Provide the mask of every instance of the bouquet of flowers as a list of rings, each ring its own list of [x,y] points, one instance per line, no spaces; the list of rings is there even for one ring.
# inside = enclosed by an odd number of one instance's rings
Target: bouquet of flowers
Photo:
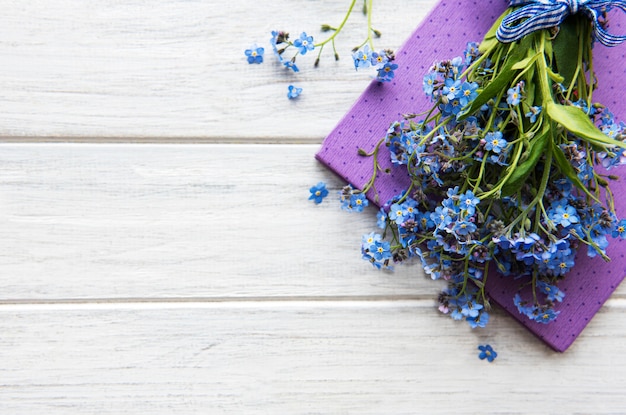
[[[612,47],[626,39],[609,33],[607,15],[612,8],[626,11],[625,1],[591,0],[510,0],[510,6],[480,43],[469,43],[461,56],[435,63],[423,79],[423,89],[433,104],[425,113],[407,114],[392,124],[373,151],[359,153],[374,160],[374,175],[361,190],[348,186],[340,193],[344,209],[360,211],[367,202],[363,194],[375,189],[375,176],[385,172],[378,158],[381,147],[388,148],[393,165],[404,170],[410,178],[410,187],[382,205],[377,217],[382,232],[363,236],[362,257],[378,268],[391,268],[393,264],[417,257],[431,278],[449,281],[439,298],[439,309],[453,318],[466,321],[473,327],[484,327],[489,319],[489,299],[484,288],[489,274],[495,271],[516,279],[532,293],[527,299],[516,293],[514,301],[520,313],[537,322],[546,324],[558,318],[553,306],[565,296],[558,286],[575,264],[575,254],[581,249],[607,260],[608,237],[626,238],[626,219],[617,217],[611,188],[612,168],[626,162],[625,124],[616,122],[610,110],[592,99],[596,83],[591,50],[596,42]]]

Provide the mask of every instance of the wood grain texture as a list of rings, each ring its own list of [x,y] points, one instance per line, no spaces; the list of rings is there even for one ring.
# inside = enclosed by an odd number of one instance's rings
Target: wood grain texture
[[[50,2],[41,0],[25,2],[0,0],[3,21],[0,27],[0,54],[3,58],[3,68],[0,72],[0,135],[10,139],[31,137],[98,138],[195,138],[199,140],[274,142],[286,140],[320,142],[350,107],[369,82],[372,72],[354,70],[349,51],[365,39],[365,17],[356,10],[336,42],[342,59],[335,63],[330,49],[325,50],[320,68],[314,69],[311,53],[297,60],[302,72],[295,74],[280,67],[269,49],[270,31],[285,30],[296,36],[303,30],[321,40],[327,36],[318,30],[322,23],[338,25],[348,8],[349,1],[324,0],[295,2],[287,0],[250,2],[245,0],[219,1],[93,1],[69,0]],[[402,0],[375,3],[373,24],[383,32],[383,37],[376,40],[377,47],[397,49],[434,4],[436,0]],[[255,42],[267,48],[266,62],[261,65],[248,65],[243,52]],[[295,82],[306,91],[296,102],[286,99],[287,85]]]
[[[160,298],[317,297],[374,296],[424,298],[434,298],[442,285],[427,279],[419,266],[398,266],[393,273],[377,271],[360,258],[360,237],[376,230],[374,208],[360,214],[341,211],[336,195],[344,184],[313,159],[316,145],[253,145],[87,144],[0,144],[0,287],[0,299],[13,300]],[[326,181],[332,194],[319,206],[308,200],[308,188],[319,181]]]
[[[345,302],[320,304],[307,302],[236,305],[222,304],[161,305],[148,308],[144,305],[44,306],[40,307],[0,306],[0,353],[11,356],[0,367],[0,412],[8,414],[117,414],[121,413],[184,414],[446,414],[460,412],[470,414],[621,414],[624,408],[625,368],[626,339],[623,333],[610,334],[625,318],[623,307],[609,308],[600,313],[574,347],[564,354],[557,354],[530,339],[528,333],[497,313],[488,330],[473,331],[431,311],[433,303],[416,301],[392,302]],[[494,363],[478,360],[476,345],[489,341],[500,354]]]
[[[419,267],[401,267],[394,273],[378,272],[360,258],[361,235],[376,230],[374,208],[360,215],[341,211],[337,193],[344,184],[313,159],[316,145],[168,145],[4,144],[0,146],[0,299],[13,299],[167,297],[364,296],[435,296],[440,286],[429,282]],[[309,188],[319,181],[327,182],[332,195],[319,206],[308,200]]]
[[[337,43],[343,58],[335,64],[328,54],[318,70],[311,67],[314,57],[299,60],[303,72],[294,75],[275,64],[270,56],[262,66],[247,65],[242,51],[255,42],[266,45],[272,29],[318,34],[319,23],[338,24],[347,6],[347,1],[164,1],[0,0],[0,57],[0,280],[0,414],[449,414],[623,414],[626,365],[626,286],[621,286],[566,354],[554,353],[496,308],[488,328],[474,331],[436,312],[434,299],[441,286],[428,280],[417,266],[399,266],[394,273],[377,272],[359,258],[360,235],[376,229],[373,208],[359,216],[342,212],[333,196],[318,206],[307,200],[309,187],[323,179],[334,194],[344,184],[312,158],[318,146],[369,83],[370,72],[354,72],[348,50],[363,40],[363,17],[355,14]],[[376,46],[398,48],[437,1],[433,0],[375,2],[374,25],[384,33]],[[500,355],[494,364],[478,360],[476,346],[490,342]],[[305,88],[300,100],[288,101],[285,95],[290,82]],[[40,141],[71,141],[101,144],[44,144]]]

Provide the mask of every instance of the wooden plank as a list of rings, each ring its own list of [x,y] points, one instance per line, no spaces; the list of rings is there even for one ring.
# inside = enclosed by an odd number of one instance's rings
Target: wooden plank
[[[295,4],[288,0],[258,1],[253,6],[246,0],[230,0],[227,6],[218,1],[138,1],[134,2],[63,0],[53,2],[37,0],[27,2],[1,1],[0,54],[3,58],[3,68],[0,74],[0,114],[0,136],[6,140],[48,137],[81,138],[193,138],[197,140],[320,141],[335,125],[369,83],[372,72],[354,70],[349,51],[365,39],[366,18],[356,11],[336,41],[342,60],[335,62],[328,47],[319,69],[312,68],[316,54],[301,56],[298,61],[302,71],[297,75],[285,70],[270,56],[269,39],[271,30],[287,30],[295,37],[303,30],[321,40],[327,36],[318,30],[322,23],[338,25],[348,8],[349,1],[324,0]],[[373,24],[384,33],[375,46],[395,49],[399,47],[434,4],[436,0],[402,0],[375,4]],[[266,47],[268,55],[264,65],[248,65],[243,51],[256,42]],[[305,91],[297,102],[286,99],[287,85],[297,83]]]
[[[316,145],[22,144],[0,144],[0,295],[4,301],[31,300],[126,298],[219,298],[388,296],[392,297],[431,298],[436,296],[441,286],[427,278],[419,266],[398,266],[393,273],[377,271],[359,257],[361,235],[377,230],[374,209],[358,214],[341,211],[336,194],[344,184],[313,159]],[[308,188],[319,181],[326,181],[332,194],[319,206],[308,200]],[[615,292],[620,297],[626,293],[626,286]]]
[[[378,272],[360,258],[360,241],[363,234],[376,230],[374,208],[362,214],[351,214],[340,210],[337,193],[344,184],[314,159],[316,145],[247,145],[1,144],[0,152],[0,300],[35,300],[85,298],[164,298],[187,297],[210,298],[297,296],[313,297],[374,296],[436,296],[440,285],[431,283],[418,267],[399,267],[395,273]],[[319,181],[326,181],[332,194],[319,206],[308,200],[309,188]]]
[[[147,306],[143,304],[74,306],[0,306],[0,355],[5,356],[0,367],[0,412],[10,414],[66,414],[68,410],[80,414],[173,413],[318,414],[322,413],[395,414],[448,414],[452,412],[514,414],[537,413],[554,414],[573,413],[618,414],[624,407],[626,337],[625,308],[616,302],[598,314],[576,344],[565,354],[554,353],[530,336],[525,330],[497,313],[489,329],[474,331],[434,312],[432,303],[426,301],[368,302],[208,304],[166,305]],[[477,345],[490,343],[500,355],[492,364],[477,359]]]

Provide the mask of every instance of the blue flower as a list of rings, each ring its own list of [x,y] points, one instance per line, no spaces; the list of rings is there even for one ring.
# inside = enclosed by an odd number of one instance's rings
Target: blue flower
[[[466,317],[476,318],[479,314],[481,309],[483,309],[483,305],[477,303],[475,299],[469,297],[466,302],[461,305],[462,311],[461,309],[462,314]]]
[[[579,222],[579,218],[577,214],[576,210],[573,206],[567,205],[558,205],[553,211],[550,215],[550,219],[557,224],[562,226],[566,228],[571,225]]]
[[[435,225],[432,219],[431,218],[431,212],[419,213],[416,216],[419,226],[422,231],[427,231],[432,229]]]
[[[431,213],[430,212],[430,216],[437,229],[444,229],[452,222],[452,218],[449,213],[449,209],[446,207],[440,206],[435,209],[435,211]]]
[[[469,324],[471,328],[478,328],[476,327],[484,328],[488,322],[489,320],[489,315],[486,311],[482,311],[477,317],[466,317],[466,320]]]
[[[564,275],[571,270],[575,264],[574,255],[563,255],[556,258],[555,259],[556,266],[554,268],[552,272],[556,275]],[[552,300],[556,299],[560,302],[565,294],[561,292],[554,294],[554,298],[548,298]],[[557,296],[561,297],[561,299],[558,299]]]
[[[395,203],[391,205],[388,215],[389,219],[393,221],[398,225],[400,225],[409,219],[413,219],[415,215],[415,210],[416,202],[411,200],[401,204]]]
[[[389,264],[392,257],[390,243],[382,240],[382,235],[373,232],[363,236],[361,246],[362,258],[368,261],[375,267],[380,269],[381,268],[391,269],[392,268]]]
[[[461,221],[457,221],[453,227],[453,231],[458,235],[467,235],[471,233],[476,232],[477,228],[477,227],[473,222],[465,221],[467,220],[463,220]]]
[[[599,252],[606,255],[606,248],[608,247],[609,243],[605,235],[606,234],[593,232],[591,234],[591,238],[592,244],[587,245],[587,255],[590,257],[595,257]]]
[[[384,209],[382,207],[377,214],[377,226],[382,229],[385,229],[387,225],[387,215]]]
[[[536,310],[535,312],[535,316],[534,321],[541,323],[546,324],[556,319],[559,313],[550,308],[548,308],[544,310]]]
[[[448,101],[448,103],[443,106],[442,111],[442,115],[447,116],[453,115],[457,115],[460,111],[462,107],[460,99],[455,99]]]
[[[302,32],[299,38],[294,41],[293,44],[297,49],[298,47],[300,54],[305,55],[309,51],[314,50],[314,44],[313,37],[306,34],[306,32]]]
[[[390,243],[386,241],[380,241],[375,243],[372,251],[372,255],[376,261],[381,262],[392,257],[390,246]]]
[[[626,239],[626,219],[621,219],[615,226],[612,232],[612,237],[616,238],[618,236],[622,239]]]
[[[502,152],[502,150],[506,147],[508,143],[503,137],[502,133],[499,131],[493,132],[488,133],[485,137],[485,149],[491,151],[498,154]]]
[[[480,53],[479,50],[479,45],[475,42],[468,42],[468,43],[464,52],[465,62],[465,66],[469,66]]]
[[[373,53],[368,45],[365,45],[362,50],[359,50],[353,54],[354,65],[357,70],[360,68],[366,68],[371,66],[371,58]]]
[[[249,64],[259,64],[263,62],[264,49],[265,48],[254,45],[253,46],[246,50],[245,51],[245,55],[247,56],[247,60]]]
[[[479,345],[478,348],[480,352],[478,356],[481,360],[487,359],[489,362],[493,362],[496,358],[497,356],[497,352],[493,350],[492,346],[488,344],[486,345]]]
[[[351,185],[348,185],[339,192],[340,195],[341,207],[344,210],[352,212],[362,212],[365,207],[368,206],[368,201],[364,193],[354,190]]]
[[[577,175],[583,184],[587,185],[594,176],[594,171],[592,166],[588,164],[584,163],[583,165],[578,167],[579,171]]]
[[[381,69],[388,63],[389,59],[388,55],[383,51],[379,51],[381,52],[372,52],[370,56],[370,64],[376,68],[377,69]]]
[[[294,99],[298,97],[301,93],[302,92],[302,88],[296,87],[292,85],[290,85],[288,86],[288,90],[287,97],[290,99]]]
[[[455,75],[457,75],[462,70],[464,63],[463,57],[457,56],[450,61],[450,65],[451,64],[453,69],[452,70]]]
[[[371,233],[364,235],[363,234],[361,247],[363,251],[368,251],[368,252],[372,250],[378,242],[382,242],[382,237],[381,235],[374,232],[371,232]]]
[[[368,206],[368,201],[364,194],[362,193],[358,193],[360,194],[353,194],[350,199],[350,204],[353,208],[354,211],[359,212],[363,211],[364,207]]]
[[[285,60],[282,62],[285,67],[293,70],[293,72],[299,72],[299,69],[293,60]]]
[[[461,80],[455,80],[451,78],[446,78],[444,84],[443,93],[450,101],[460,97],[462,92],[461,91]]]
[[[518,235],[512,240],[513,246],[515,250],[523,251],[527,251],[531,249],[537,242],[541,240],[540,236],[534,232],[523,236]]]
[[[537,286],[542,293],[546,294],[546,298],[551,301],[555,301],[562,302],[565,295],[564,292],[559,289],[555,286],[543,281],[538,281]]]
[[[278,48],[278,44],[282,43],[283,42],[286,35],[284,32],[274,31],[271,32],[272,37],[270,39],[270,44],[272,47],[273,52],[279,59],[282,62],[283,59],[281,55],[281,51]]]
[[[376,79],[381,82],[388,82],[392,80],[395,76],[395,72],[394,72],[398,67],[398,65],[391,62],[386,62],[382,68],[378,70],[377,78]]]
[[[530,122],[533,123],[536,121],[537,117],[541,112],[542,108],[541,106],[533,106],[529,109],[531,110],[524,115],[528,118],[529,118]]]
[[[472,190],[468,190],[459,197],[459,202],[460,208],[465,211],[470,215],[474,215],[476,208],[480,201],[474,194]]]
[[[424,76],[422,85],[424,91],[427,96],[433,96],[434,88],[437,78],[437,73],[435,72],[431,72]]]
[[[515,106],[519,105],[521,98],[520,86],[516,85],[514,88],[510,88],[507,92],[507,103],[510,105]]]
[[[513,300],[514,304],[517,308],[519,313],[525,315],[529,318],[533,319],[534,317],[533,312],[534,308],[526,305],[526,301],[523,301],[520,295],[516,293]]]
[[[478,84],[474,82],[470,83],[465,81],[461,86],[460,98],[460,102],[462,106],[466,106],[466,105],[474,100],[478,95],[477,91],[478,87]]]
[[[329,193],[324,182],[320,182],[316,185],[311,187],[310,190],[311,196],[310,194],[309,200],[313,200],[316,204],[320,204],[322,201],[328,194]]]
[[[601,123],[603,126],[606,125],[610,125],[614,123],[614,115],[608,108],[604,108],[600,116]]]

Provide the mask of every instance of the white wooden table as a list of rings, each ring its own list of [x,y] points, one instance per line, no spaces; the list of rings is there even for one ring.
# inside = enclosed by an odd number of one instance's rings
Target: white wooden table
[[[312,69],[313,58],[299,60],[302,71],[296,75],[277,66],[269,54],[263,65],[248,65],[242,52],[254,42],[267,46],[272,29],[318,34],[319,23],[339,24],[349,1],[182,1],[0,0],[0,379],[0,414],[487,414],[626,414],[626,286],[621,286],[566,354],[555,353],[497,309],[488,328],[475,331],[436,312],[435,299],[440,288],[415,267],[398,267],[395,273],[377,272],[359,257],[360,236],[375,229],[375,209],[356,216],[343,212],[332,196],[319,206],[307,200],[309,186],[324,180],[334,194],[344,184],[313,159],[321,142],[368,84],[370,73],[353,71],[348,50],[363,39],[364,18],[355,13],[337,44],[343,59],[336,63],[326,54],[319,68]],[[375,1],[374,25],[384,33],[376,46],[398,48],[434,4],[434,0]],[[477,345],[490,343],[500,355],[493,364],[477,359]],[[290,82],[305,88],[299,100],[286,100]]]

